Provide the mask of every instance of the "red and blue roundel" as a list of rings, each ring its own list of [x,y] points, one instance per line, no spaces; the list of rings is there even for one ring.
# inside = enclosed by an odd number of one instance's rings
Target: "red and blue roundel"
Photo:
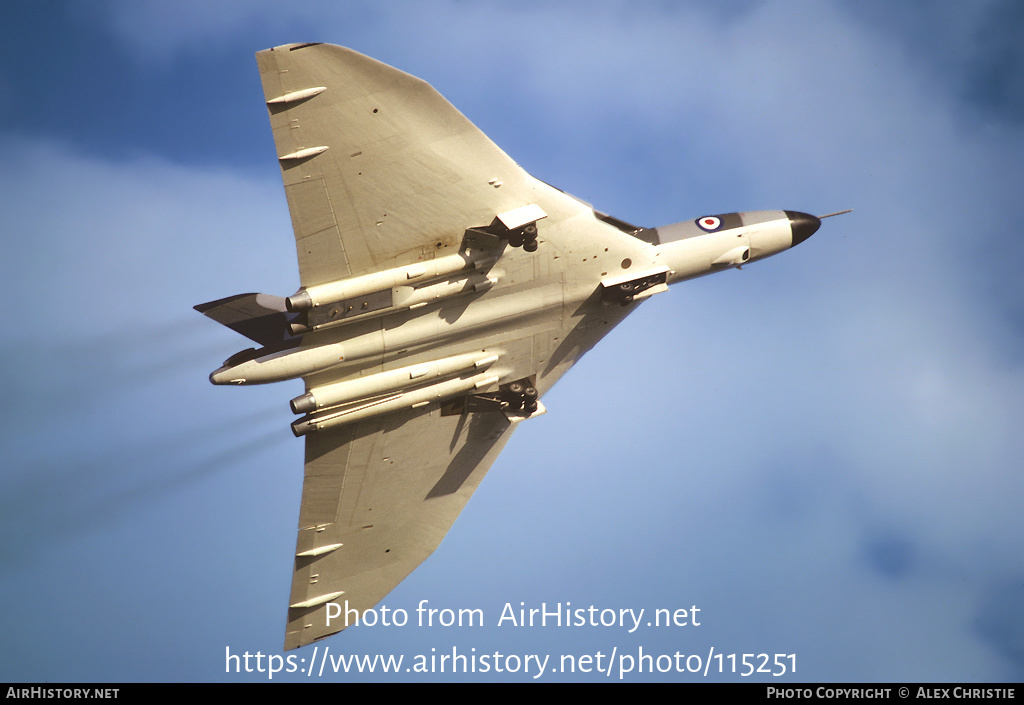
[[[719,230],[722,226],[722,219],[716,216],[705,216],[697,219],[695,222],[701,229],[707,232],[713,232]]]

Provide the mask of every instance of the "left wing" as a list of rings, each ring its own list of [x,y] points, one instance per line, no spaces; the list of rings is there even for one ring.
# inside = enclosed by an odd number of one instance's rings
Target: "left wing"
[[[548,216],[546,224],[591,212],[589,207],[530,176],[427,82],[347,48],[325,44],[292,44],[261,51],[256,54],[294,231],[302,286],[307,287],[436,257],[457,250],[468,227],[489,225],[495,215],[529,204],[538,204]]]
[[[289,605],[285,649],[297,648],[339,631],[354,623],[353,615],[373,607],[435,550],[517,425],[500,413],[473,413],[444,416],[439,408],[428,410],[416,409],[314,433],[307,437],[305,471],[294,572]],[[337,603],[337,615],[328,625],[328,603]]]

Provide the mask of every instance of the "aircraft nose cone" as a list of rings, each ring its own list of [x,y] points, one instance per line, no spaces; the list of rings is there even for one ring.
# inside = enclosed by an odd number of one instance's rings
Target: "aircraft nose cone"
[[[795,246],[806,240],[818,230],[821,224],[820,219],[812,215],[800,212],[790,211],[784,211],[790,220],[792,235],[792,246]]]

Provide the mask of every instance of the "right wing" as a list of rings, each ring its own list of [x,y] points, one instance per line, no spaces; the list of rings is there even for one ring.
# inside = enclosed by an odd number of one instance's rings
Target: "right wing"
[[[436,407],[431,411],[413,410],[314,433],[307,437],[305,471],[294,572],[289,605],[285,649],[297,648],[337,632],[354,623],[354,616],[375,605],[435,550],[517,425],[500,413],[473,413],[443,416]],[[340,615],[327,624],[329,602],[337,603]]]

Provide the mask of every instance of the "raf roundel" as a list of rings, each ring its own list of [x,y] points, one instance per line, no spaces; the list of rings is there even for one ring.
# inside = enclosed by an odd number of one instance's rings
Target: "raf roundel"
[[[700,218],[696,221],[697,225],[702,229],[708,232],[712,232],[717,230],[722,226],[721,219],[715,216],[706,216]]]

